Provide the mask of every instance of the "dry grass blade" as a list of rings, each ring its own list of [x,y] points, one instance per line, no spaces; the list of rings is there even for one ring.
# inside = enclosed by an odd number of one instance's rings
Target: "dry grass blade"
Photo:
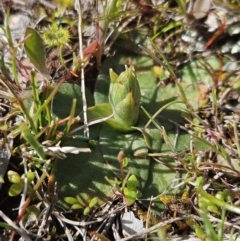
[[[0,217],[10,226],[17,232],[18,232],[20,236],[24,238],[27,241],[32,241],[32,239],[24,232],[10,219],[1,211],[0,212]]]
[[[84,125],[84,132],[85,136],[89,137],[89,131],[87,117],[87,105],[85,89],[85,80],[84,69],[82,65],[81,72],[81,87],[82,95],[83,107]],[[77,10],[78,14],[78,28],[79,46],[79,56],[82,61],[84,58],[83,50],[82,31],[82,17],[81,4],[80,0],[75,0],[75,9]]]

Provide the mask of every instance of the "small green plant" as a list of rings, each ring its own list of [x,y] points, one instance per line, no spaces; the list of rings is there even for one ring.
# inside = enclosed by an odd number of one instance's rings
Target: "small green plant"
[[[207,198],[200,195],[199,198],[198,202],[200,210],[201,209],[205,209],[216,216],[220,216],[221,214],[221,206],[219,206],[213,202],[212,201],[212,200]],[[224,201],[228,203],[231,203],[233,198],[230,192],[226,190],[222,191],[218,191],[215,196],[218,199]]]
[[[120,165],[120,169],[122,181],[119,181],[116,177],[113,181],[107,177],[104,178],[109,182],[114,189],[112,190],[117,194],[118,194],[122,195],[127,206],[131,206],[136,200],[142,196],[142,194],[138,189],[139,184],[136,176],[135,175],[130,173],[129,171],[125,177],[124,174],[124,168],[126,168],[128,164],[129,160],[128,159],[124,157],[124,152],[120,151],[118,155],[118,160]]]
[[[113,188],[113,191],[117,194],[122,195],[123,199],[127,206],[131,206],[136,200],[142,196],[142,194],[137,188],[139,184],[137,179],[135,175],[130,175],[130,172],[121,183],[116,177],[114,180],[110,179],[107,177],[105,177],[105,181],[106,179],[108,183],[110,183]]]
[[[138,185],[138,181],[135,175],[131,174],[133,175],[130,175],[126,182],[126,186],[124,187],[123,188],[123,193],[126,204],[129,206],[133,204],[134,204],[135,201],[142,196],[141,192],[137,189]]]
[[[9,196],[16,196],[22,193],[23,189],[24,189],[25,181],[25,175],[20,176],[17,172],[9,170],[7,174],[9,180],[12,184],[10,187],[8,192]],[[26,176],[27,184],[27,192],[28,194],[32,192],[33,190],[32,186],[31,188],[31,183],[34,179],[35,175],[34,172],[29,171],[28,173],[27,171],[27,178]]]
[[[210,194],[203,190],[203,177],[199,177],[195,183],[198,194],[198,207],[199,205],[198,214],[202,217],[203,221],[203,225],[202,229],[199,225],[193,225],[195,229],[198,236],[203,238],[204,237],[209,240],[223,241],[224,229],[225,228],[224,224],[227,218],[226,213],[228,210],[237,214],[240,214],[240,208],[232,204],[231,205],[232,199],[231,195],[228,190],[220,191],[214,196]],[[211,214],[212,214],[217,217],[220,217],[220,219],[214,219],[219,221],[216,227],[213,223]],[[205,235],[202,234],[205,233]]]
[[[80,195],[77,195],[76,198],[72,197],[65,197],[64,199],[66,203],[72,205],[69,207],[73,210],[83,210],[83,214],[85,215],[89,214],[92,209],[98,205],[98,198],[96,197],[92,198],[88,203],[82,199]]]
[[[56,21],[54,21],[53,20],[52,25],[49,29],[45,29],[42,33],[42,37],[45,44],[49,47],[55,47],[59,48],[59,50],[60,60],[63,66],[65,66],[64,60],[62,55],[63,47],[63,46],[68,44],[70,39],[70,34],[68,30],[67,29],[57,25]]]
[[[60,27],[62,26],[57,26],[57,24],[54,20],[50,28],[46,29],[42,32],[42,37],[45,44],[49,47],[60,47],[64,45],[68,44],[70,37],[69,31],[65,28]]]

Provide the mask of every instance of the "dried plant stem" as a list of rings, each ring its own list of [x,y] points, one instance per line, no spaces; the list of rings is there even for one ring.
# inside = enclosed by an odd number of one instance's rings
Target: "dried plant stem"
[[[18,224],[21,220],[26,211],[26,210],[30,203],[35,193],[42,184],[45,178],[49,175],[47,171],[46,171],[51,161],[51,159],[50,159],[48,160],[47,160],[43,169],[44,170],[40,178],[35,185],[32,192],[21,207],[19,207],[19,212],[18,217],[16,223]]]
[[[32,239],[23,231],[9,218],[0,210],[0,216],[7,224],[13,228],[14,228],[15,231],[18,232],[21,237],[25,239],[24,240],[28,241],[32,241]]]
[[[89,137],[89,131],[87,117],[87,105],[85,89],[85,81],[84,72],[84,68],[85,67],[81,66],[81,88],[83,105],[83,109],[84,125],[84,136],[85,136]],[[83,52],[82,33],[82,16],[81,5],[80,0],[75,0],[75,8],[78,13],[78,26],[79,44],[79,56],[82,61],[84,57]]]
[[[96,124],[101,123],[108,120],[109,119],[113,117],[113,113],[112,115],[108,116],[107,117],[95,120],[88,123],[87,122],[87,126],[95,125]],[[76,132],[82,129],[84,129],[84,126],[79,126],[81,127],[76,128],[70,132],[70,136],[71,135]]]
[[[20,200],[19,210],[18,214],[21,215],[22,209],[23,206],[26,199],[27,193],[27,188],[28,184],[27,175],[28,170],[27,169],[27,162],[26,158],[23,158],[24,172],[25,173],[24,178],[24,189],[22,195],[21,202]]]

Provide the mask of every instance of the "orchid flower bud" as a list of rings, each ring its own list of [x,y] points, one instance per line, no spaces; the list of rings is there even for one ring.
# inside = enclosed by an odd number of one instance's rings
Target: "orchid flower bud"
[[[126,70],[118,76],[111,68],[110,71],[110,78],[111,80],[109,92],[109,102],[113,110],[114,118],[118,122],[125,127],[130,127],[136,124],[138,119],[141,95],[140,91],[140,87],[138,81],[136,77],[135,70],[133,66],[127,67],[126,65]]]

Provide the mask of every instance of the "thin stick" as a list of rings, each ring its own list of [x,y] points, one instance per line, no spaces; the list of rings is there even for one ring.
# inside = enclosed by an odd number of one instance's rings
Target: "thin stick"
[[[25,202],[27,194],[27,188],[28,184],[27,173],[28,169],[27,171],[27,162],[26,158],[23,158],[24,172],[24,187],[23,192],[20,203],[19,208],[18,214],[19,216],[22,212],[22,208]],[[23,228],[22,219],[19,223],[20,227]]]
[[[89,131],[87,117],[87,104],[85,90],[85,84],[84,69],[82,65],[81,68],[81,88],[83,105],[83,109],[84,125],[84,136],[90,137],[89,136]],[[83,52],[82,33],[82,16],[81,5],[80,0],[75,0],[75,8],[78,13],[78,26],[79,44],[79,56],[82,61],[84,57]]]

